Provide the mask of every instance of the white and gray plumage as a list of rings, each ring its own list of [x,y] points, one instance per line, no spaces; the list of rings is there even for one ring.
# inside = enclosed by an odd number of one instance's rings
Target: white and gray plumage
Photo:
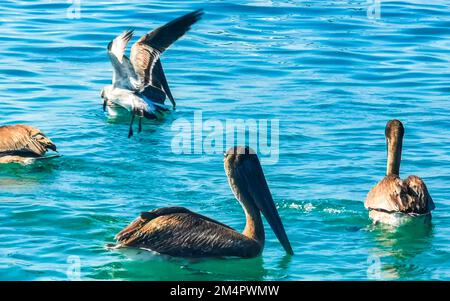
[[[399,176],[404,128],[402,123],[398,120],[390,120],[386,126],[385,133],[387,144],[387,169],[386,176],[376,185],[369,192],[366,198],[365,206],[369,211],[370,218],[376,222],[380,222],[394,225],[398,225],[408,218],[416,216],[422,216],[431,217],[431,211],[436,208],[423,180],[417,176],[411,175],[403,181]]]
[[[9,126],[0,126],[0,163],[16,163],[27,164],[32,162],[37,159],[48,158],[44,156],[49,149],[55,151],[56,151],[56,145],[44,134],[39,129],[26,125],[13,125]]]
[[[191,26],[199,20],[203,14],[202,10],[197,10],[176,19],[142,36],[131,48],[130,59],[125,54],[126,47],[133,35],[133,30],[126,30],[108,44],[108,55],[113,67],[113,74],[112,85],[105,86],[100,94],[103,99],[103,109],[114,115],[116,107],[121,107],[131,112],[132,116],[129,132],[129,138],[133,135],[132,127],[135,115],[139,116],[139,133],[142,128],[141,122],[143,117],[150,119],[157,119],[161,114],[169,109],[164,103],[167,95],[174,109],[176,104],[168,85],[160,59],[162,53],[189,30]]]
[[[268,187],[261,165],[256,154],[249,147],[233,147],[225,154],[224,165],[229,184],[236,198],[244,208],[246,219],[244,231],[240,233],[228,226],[205,216],[193,212],[183,207],[167,207],[141,213],[140,216],[116,235],[118,243],[110,247],[114,248],[133,247],[148,249],[166,255],[189,258],[234,256],[246,258],[258,256],[263,251],[265,240],[265,233],[261,213],[265,216],[276,236],[288,254],[294,254]]]

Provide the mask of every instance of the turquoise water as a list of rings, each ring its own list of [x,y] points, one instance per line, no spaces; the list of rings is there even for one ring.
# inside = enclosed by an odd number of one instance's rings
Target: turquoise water
[[[450,4],[445,1],[391,1],[381,3],[381,19],[368,18],[366,1],[237,1],[233,4],[217,1],[112,1],[108,4],[82,0],[80,18],[68,19],[66,1],[5,1],[0,4],[0,124],[26,123],[39,127],[55,141],[64,157],[23,167],[11,165],[0,167],[0,280],[72,280],[74,263],[79,261],[81,279],[170,280],[222,280],[226,279],[265,280],[399,279],[403,280],[450,279],[450,202],[448,198],[450,159],[450,105],[448,101],[450,89]],[[229,259],[189,261],[130,251],[108,251],[103,245],[113,242],[113,236],[142,211],[170,205],[184,206],[240,229],[244,226],[243,212],[230,191],[223,169],[222,155],[179,155],[172,152],[172,123],[180,118],[191,121],[200,110],[205,118],[280,119],[279,159],[276,164],[262,166],[295,252],[295,256],[287,257],[268,226],[266,247],[261,257],[249,260]],[[105,49],[108,42],[125,28],[136,27],[136,37],[184,13],[202,7],[206,15],[187,35],[164,54],[163,63],[179,108],[164,121],[145,124],[143,133],[127,140],[128,122],[107,122],[101,108],[100,89],[111,81],[111,68]],[[417,174],[425,179],[436,206],[431,227],[425,226],[418,221],[395,230],[371,225],[363,204],[366,193],[385,173],[384,125],[391,118],[401,118],[406,128],[402,175]]]

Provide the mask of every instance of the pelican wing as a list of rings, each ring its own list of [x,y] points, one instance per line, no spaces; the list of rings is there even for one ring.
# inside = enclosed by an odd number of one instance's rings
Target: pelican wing
[[[419,177],[413,176],[408,177],[404,182],[397,176],[391,175],[383,178],[368,194],[366,198],[365,205],[366,208],[391,212],[399,212],[417,214],[422,214],[427,213],[434,209],[434,204],[424,182]]]
[[[136,75],[133,67],[128,57],[124,54],[127,45],[131,38],[132,38],[133,32],[132,30],[126,30],[109,43],[107,48],[109,57],[113,68],[113,77],[112,82],[115,87],[123,88],[127,89],[134,90],[135,88]]]
[[[47,152],[47,147],[43,145],[33,138],[38,134],[45,137],[45,135],[38,130],[34,128],[28,126],[22,125],[16,125],[12,126],[4,126],[0,127],[0,156],[8,155],[17,156],[26,156],[37,157],[42,156]]]
[[[430,212],[435,209],[435,205],[433,201],[423,180],[417,176],[411,175],[403,182],[408,188],[408,194],[412,202],[409,203],[409,210],[413,212],[421,214]]]
[[[149,249],[165,255],[184,257],[203,257],[234,256],[249,257],[259,250],[257,242],[248,238],[225,225],[206,217],[192,212],[182,207],[171,207],[169,208],[164,208],[144,213],[116,236],[120,246],[129,246]]]
[[[143,36],[132,46],[130,59],[135,71],[139,77],[141,89],[150,83],[152,83],[153,69],[161,54],[172,44],[186,33],[194,23],[198,21],[203,13],[201,10],[197,10],[176,19],[154,30]]]

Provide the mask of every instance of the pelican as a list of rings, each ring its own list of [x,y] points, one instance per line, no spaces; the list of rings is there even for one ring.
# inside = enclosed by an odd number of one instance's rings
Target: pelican
[[[260,213],[264,215],[278,239],[288,254],[293,254],[291,246],[276,208],[266,181],[257,155],[249,147],[232,147],[224,155],[224,165],[229,184],[236,198],[243,207],[246,217],[246,224],[244,230],[240,233],[228,226],[205,216],[193,212],[183,207],[167,207],[141,213],[139,217],[117,234],[115,239],[119,242],[111,248],[134,247],[151,250],[161,254],[177,257],[197,258],[202,257],[236,257],[249,258],[258,256],[263,250],[265,239],[264,225]]]
[[[133,136],[133,124],[135,116],[139,116],[139,133],[142,129],[142,118],[157,119],[163,116],[170,108],[164,104],[167,95],[175,110],[176,104],[169,87],[161,64],[160,57],[167,48],[186,33],[194,23],[200,20],[203,13],[202,10],[197,10],[176,19],[142,36],[131,48],[130,59],[124,54],[128,43],[133,35],[133,30],[126,30],[109,43],[107,48],[109,57],[113,67],[113,75],[112,84],[104,87],[100,93],[103,100],[103,111],[108,110],[109,115],[114,116],[118,115],[121,107],[132,113],[128,137]]]
[[[38,159],[49,158],[44,156],[48,149],[55,151],[57,150],[56,145],[44,134],[39,129],[26,125],[22,125],[18,125],[4,126],[0,126],[0,163],[15,163],[28,164],[33,162],[34,160]]]
[[[387,123],[385,131],[387,146],[387,169],[386,176],[376,185],[372,189],[368,194],[365,201],[365,206],[369,211],[369,216],[375,223],[379,222],[393,225],[397,225],[413,216],[426,216],[431,217],[431,212],[435,207],[434,203],[423,180],[417,176],[412,175],[403,180],[399,176],[404,128],[402,123],[398,120],[392,120]]]

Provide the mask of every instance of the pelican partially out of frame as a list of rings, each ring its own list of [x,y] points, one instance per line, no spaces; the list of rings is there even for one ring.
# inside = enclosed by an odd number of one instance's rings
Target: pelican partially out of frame
[[[240,233],[228,226],[205,216],[193,212],[183,207],[167,207],[141,213],[139,217],[116,235],[117,244],[109,247],[114,248],[133,247],[151,250],[161,254],[178,257],[192,258],[211,257],[236,257],[249,258],[258,256],[263,251],[265,240],[265,233],[261,213],[265,216],[272,229],[287,253],[292,255],[293,251],[273,200],[257,155],[249,147],[233,147],[225,153],[224,165],[229,184],[237,200],[242,204],[246,217],[246,224],[244,230]]]
[[[113,67],[113,75],[112,84],[104,87],[100,93],[103,100],[103,111],[107,110],[109,116],[118,116],[123,108],[131,113],[131,120],[128,137],[133,136],[133,123],[136,115],[139,119],[139,133],[142,129],[142,118],[157,119],[163,116],[170,109],[164,103],[167,95],[175,109],[176,104],[169,87],[161,64],[160,57],[167,48],[186,33],[194,23],[200,20],[203,13],[201,9],[180,17],[142,36],[131,48],[130,59],[125,54],[126,47],[133,35],[133,30],[126,30],[109,43],[107,48],[109,57]]]
[[[0,163],[14,163],[27,164],[31,163],[37,159],[42,159],[49,158],[51,157],[43,157],[49,149],[55,151],[57,150],[56,145],[44,134],[39,129],[26,125],[22,125],[0,126]]]
[[[431,217],[431,212],[435,207],[434,203],[423,180],[417,176],[412,175],[403,180],[399,176],[404,130],[403,124],[398,120],[392,120],[387,123],[385,131],[387,146],[387,169],[386,176],[376,185],[371,190],[368,194],[365,201],[365,206],[369,211],[369,217],[375,222],[379,222],[393,225],[397,225],[413,217],[422,216]]]

